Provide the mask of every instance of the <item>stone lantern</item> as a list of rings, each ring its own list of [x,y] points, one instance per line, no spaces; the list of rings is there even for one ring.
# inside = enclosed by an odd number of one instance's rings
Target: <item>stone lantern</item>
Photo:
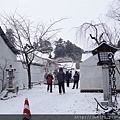
[[[14,75],[14,71],[16,71],[16,69],[13,69],[11,64],[8,69],[5,70],[8,72],[8,78],[7,76],[8,82],[8,86],[7,90],[10,91],[14,91],[13,83],[13,79],[15,76]]]
[[[99,60],[97,64],[97,65],[102,66],[102,70],[103,82],[103,89],[104,101],[107,101],[105,102],[103,103],[107,103],[108,106],[111,106],[112,102],[112,80],[110,74],[111,67],[113,67],[113,61],[114,55],[117,50],[118,49],[114,47],[110,45],[109,46],[106,42],[102,42],[99,46],[92,51],[92,54],[95,55],[97,54],[98,56],[98,60]]]
[[[98,54],[98,61],[99,59],[98,65],[107,65],[111,64],[111,62],[109,58],[110,56],[111,58],[112,53],[114,55],[117,50],[118,49],[114,47],[107,44],[105,43],[107,42],[104,42],[100,44],[97,48],[92,51],[93,56],[94,55]]]

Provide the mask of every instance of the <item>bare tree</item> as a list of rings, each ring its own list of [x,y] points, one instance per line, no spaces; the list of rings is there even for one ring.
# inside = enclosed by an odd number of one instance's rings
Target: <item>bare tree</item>
[[[46,51],[47,50],[46,46],[42,47],[41,46],[41,40],[44,41],[49,41],[62,29],[57,29],[53,26],[56,24],[63,20],[64,19],[61,19],[57,21],[52,22],[48,25],[44,25],[43,23],[39,23],[36,25],[32,22],[27,18],[23,16],[17,14],[11,15],[10,15],[4,14],[6,15],[0,15],[2,16],[2,20],[1,21],[5,28],[8,29],[12,29],[14,33],[14,37],[16,41],[15,40],[15,44],[19,50],[21,55],[20,56],[25,63],[25,64],[24,68],[27,69],[28,77],[28,88],[31,89],[31,69],[30,67],[34,59],[36,53],[37,55],[38,53],[39,52],[43,52],[46,47]]]
[[[77,28],[77,37],[78,35],[80,39],[85,42],[86,45],[89,41],[93,42],[93,44],[97,44],[98,45],[103,41],[105,41],[109,43],[110,44],[114,44],[112,41],[113,38],[112,33],[109,27],[104,23],[100,23],[96,24],[92,21],[91,23],[84,23],[80,26]]]
[[[15,42],[14,33],[12,29],[6,29],[6,35],[8,39],[12,44],[14,46],[15,46]]]
[[[113,26],[113,29],[114,33],[113,31],[114,40],[117,41],[115,42],[119,44],[120,40],[120,0],[114,0],[114,2],[111,6],[111,8],[108,13],[107,15],[110,19],[111,17],[111,22]]]
[[[117,45],[120,40],[120,0],[114,0],[111,5],[107,15],[106,17],[109,18],[109,22],[108,23],[104,23],[99,20],[101,22],[96,24],[94,21],[90,22],[87,23],[87,22],[84,23],[77,28],[77,35],[78,35],[77,37],[81,38],[82,44],[84,41],[86,45],[89,41],[90,41],[94,43],[95,44],[99,45],[102,41],[106,41],[109,44],[113,44],[111,45],[117,46]]]
[[[0,64],[0,79],[2,87],[2,88],[0,92],[0,94],[3,90],[4,91],[8,84],[7,79],[5,76],[6,76],[6,68],[8,64],[8,61],[6,59],[4,64]]]

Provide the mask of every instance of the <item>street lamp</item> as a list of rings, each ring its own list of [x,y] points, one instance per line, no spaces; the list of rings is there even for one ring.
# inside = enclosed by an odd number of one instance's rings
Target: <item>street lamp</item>
[[[103,103],[105,103],[104,105],[106,104],[110,106],[112,106],[112,83],[113,85],[112,80],[113,79],[111,73],[113,73],[114,70],[115,72],[114,68],[115,64],[114,66],[115,63],[113,61],[114,55],[117,50],[118,49],[114,47],[110,45],[109,46],[106,42],[102,42],[99,46],[92,51],[92,54],[95,55],[97,54],[98,56],[98,60],[99,60],[97,64],[98,66],[102,66],[103,83],[103,89],[104,97],[104,101],[108,101]],[[115,86],[115,81],[114,84]]]
[[[93,56],[94,55],[98,54],[98,58],[99,62],[98,61],[97,65],[110,65],[111,63],[110,56],[111,58],[112,54],[114,55],[117,50],[118,49],[110,45],[106,44],[106,42],[102,42],[97,48],[92,51]]]

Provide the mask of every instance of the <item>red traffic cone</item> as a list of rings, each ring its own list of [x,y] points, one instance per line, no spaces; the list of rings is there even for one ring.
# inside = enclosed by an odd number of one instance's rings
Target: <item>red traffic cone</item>
[[[31,113],[30,112],[28,99],[26,97],[24,104],[23,116],[24,114],[23,119],[24,120],[30,120],[31,118]]]

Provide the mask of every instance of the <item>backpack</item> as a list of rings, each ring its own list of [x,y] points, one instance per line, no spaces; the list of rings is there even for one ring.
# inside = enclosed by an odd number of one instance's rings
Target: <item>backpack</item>
[[[52,77],[50,76],[49,75],[47,80],[49,84],[50,83],[52,82]]]

